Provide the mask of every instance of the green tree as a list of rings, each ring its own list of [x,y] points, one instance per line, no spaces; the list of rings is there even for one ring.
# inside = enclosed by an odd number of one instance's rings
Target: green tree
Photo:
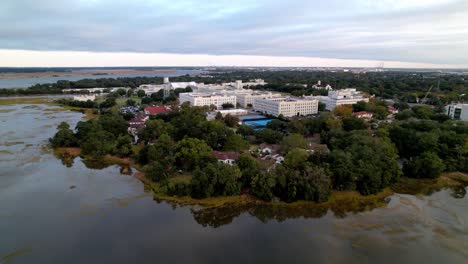
[[[442,172],[444,171],[445,167],[443,160],[440,159],[436,153],[430,152],[424,152],[419,156],[411,160],[404,164],[404,171],[405,175],[410,177],[417,178],[429,178],[433,179],[439,177]]]
[[[176,146],[176,150],[175,157],[179,166],[185,170],[192,170],[196,167],[203,167],[212,162],[216,162],[212,154],[212,148],[206,144],[206,142],[202,140],[194,138],[185,138],[178,142]]]
[[[129,106],[136,106],[136,101],[132,99],[128,99],[126,102],[126,105]],[[131,91],[130,89],[129,91]]]
[[[241,185],[238,180],[241,178],[241,171],[237,166],[233,166],[220,163],[212,163],[201,168],[197,168],[194,172],[191,184],[192,196],[196,198],[203,198],[217,196],[228,196],[239,195]]]
[[[118,95],[123,96],[127,94],[127,91],[124,89],[118,89],[116,92]]]
[[[309,145],[309,143],[302,135],[293,133],[289,135],[282,138],[280,145],[282,151],[285,155],[286,154],[293,149],[307,149]]]
[[[227,151],[239,151],[243,150],[248,149],[249,145],[250,144],[239,135],[235,134],[230,134],[227,138],[227,140],[225,144],[224,145],[223,149]]]
[[[296,148],[291,150],[290,150],[286,156],[285,157],[284,165],[290,168],[297,169],[303,169],[306,165],[306,163],[309,157],[309,153],[305,150]]]
[[[121,135],[127,135],[128,123],[122,116],[115,114],[104,114],[106,115],[101,115],[99,119],[98,118],[98,122],[102,129],[112,134],[116,137],[120,136]]]
[[[242,154],[241,154],[237,162],[237,164],[241,171],[242,176],[241,181],[242,179],[243,186],[248,187],[251,183],[253,178],[260,174],[260,163],[249,154],[248,153],[244,153]]]
[[[157,140],[162,134],[170,134],[172,130],[172,126],[169,124],[160,119],[156,119],[154,120],[149,120],[146,122],[146,126],[138,133],[139,139],[144,142],[149,142]]]
[[[343,129],[346,131],[358,130],[367,129],[367,125],[363,119],[351,116],[352,117],[343,118],[342,123]]]
[[[50,139],[49,140],[52,145],[54,148],[59,147],[71,147],[76,146],[77,142],[73,132],[70,128],[69,124],[65,122],[63,122],[59,124],[57,133]]]
[[[146,94],[144,90],[138,90],[137,92],[137,96],[140,98],[142,98],[146,96]]]
[[[119,136],[116,141],[113,150],[113,154],[114,154],[121,157],[129,157],[132,153],[132,138],[128,135],[122,135],[124,136]]]
[[[229,127],[233,127],[231,128],[237,127],[239,122],[239,118],[236,117],[229,114],[224,117],[224,123]]]
[[[222,103],[222,108],[225,109],[230,109],[234,108],[234,105],[231,103],[224,103],[223,105]]]
[[[270,144],[276,144],[280,142],[283,137],[283,134],[280,132],[267,128],[260,130],[254,132],[256,139],[256,140],[258,143],[262,143],[264,142]]]
[[[239,134],[245,138],[246,137],[252,135],[254,135],[255,132],[253,128],[247,125],[241,124],[237,129],[236,133]]]
[[[261,199],[266,201],[270,201],[272,200],[274,196],[273,191],[276,184],[276,180],[274,176],[267,172],[262,172],[255,174],[252,178],[251,184],[252,188],[252,194],[257,197]]]
[[[321,112],[325,111],[326,109],[326,104],[321,102],[319,102],[318,107],[318,111]]]

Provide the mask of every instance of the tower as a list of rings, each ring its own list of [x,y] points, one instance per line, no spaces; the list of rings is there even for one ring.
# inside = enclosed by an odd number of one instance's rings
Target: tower
[[[243,87],[242,80],[236,80],[235,85],[236,83],[236,89],[243,89]]]
[[[163,79],[163,83],[166,84],[170,83],[169,82],[169,77],[164,77]]]

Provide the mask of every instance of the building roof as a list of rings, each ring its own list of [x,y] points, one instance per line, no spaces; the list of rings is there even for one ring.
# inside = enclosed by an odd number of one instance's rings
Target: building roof
[[[391,106],[390,107],[389,105],[388,110],[392,112],[397,112],[398,111],[395,107]]]
[[[238,152],[228,151],[213,151],[213,155],[219,160],[228,160],[228,159],[232,160],[236,160],[238,159],[240,154]]]
[[[372,112],[360,111],[361,112],[357,112],[353,113],[353,115],[358,117],[363,116],[372,116],[373,114]]]
[[[168,113],[172,111],[164,106],[147,106],[149,107],[145,107],[145,110],[144,108],[145,113],[152,115],[156,114],[167,113]]]
[[[146,115],[142,114],[139,114],[135,116],[135,117],[130,120],[129,121],[130,124],[135,123],[141,123],[146,121],[148,117]]]

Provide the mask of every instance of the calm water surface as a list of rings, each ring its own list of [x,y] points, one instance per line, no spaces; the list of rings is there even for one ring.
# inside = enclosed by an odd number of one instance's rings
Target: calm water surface
[[[394,195],[386,207],[340,217],[330,211],[324,212],[315,218],[295,217],[275,217],[282,221],[271,219],[275,215],[261,209],[200,216],[187,207],[175,208],[168,204],[155,202],[149,193],[145,193],[143,184],[132,176],[120,174],[117,165],[100,170],[89,169],[78,157],[69,169],[52,155],[50,150],[44,147],[48,138],[54,134],[56,125],[62,121],[69,121],[72,126],[82,118],[82,114],[71,112],[54,112],[49,105],[16,105],[11,106],[0,106],[0,263],[360,263],[468,263],[468,199],[463,192],[456,195],[450,190],[441,191],[429,196]]]
[[[83,79],[89,79],[112,78],[120,78],[127,77],[131,78],[136,77],[172,77],[186,75],[186,74],[193,75],[201,73],[203,71],[195,70],[177,70],[174,72],[167,73],[161,72],[162,73],[136,74],[102,75],[92,75],[70,76],[51,77],[29,78],[1,79],[0,80],[0,88],[25,88],[37,84],[54,83],[60,80],[77,81]]]

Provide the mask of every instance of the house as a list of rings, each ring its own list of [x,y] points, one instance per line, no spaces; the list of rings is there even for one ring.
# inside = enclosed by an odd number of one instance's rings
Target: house
[[[312,142],[310,142],[308,147],[307,152],[312,153],[327,154],[331,152],[326,144],[320,144]]]
[[[356,118],[370,119],[373,117],[373,113],[364,111],[359,111],[361,112],[357,112],[353,113],[353,116],[358,117]]]
[[[138,141],[138,137],[137,136],[138,132],[146,126],[145,123],[149,118],[149,117],[143,114],[140,114],[136,116],[129,121],[128,133],[134,137],[136,143]]]
[[[240,156],[238,152],[228,151],[213,151],[213,154],[218,161],[229,165],[234,165],[236,161],[239,157]]]
[[[277,154],[270,157],[274,160],[275,160],[276,163],[279,164],[284,162],[284,157],[282,155],[278,154]]]
[[[397,114],[399,112],[398,109],[394,108],[396,107],[390,106],[389,105],[388,110],[390,113],[391,114]]]
[[[260,154],[267,155],[275,155],[279,153],[280,147],[279,145],[275,144],[269,144],[263,143],[259,145],[258,151]]]
[[[146,115],[152,115],[163,114],[171,112],[171,110],[165,106],[147,106],[149,107],[145,107],[144,111]]]

